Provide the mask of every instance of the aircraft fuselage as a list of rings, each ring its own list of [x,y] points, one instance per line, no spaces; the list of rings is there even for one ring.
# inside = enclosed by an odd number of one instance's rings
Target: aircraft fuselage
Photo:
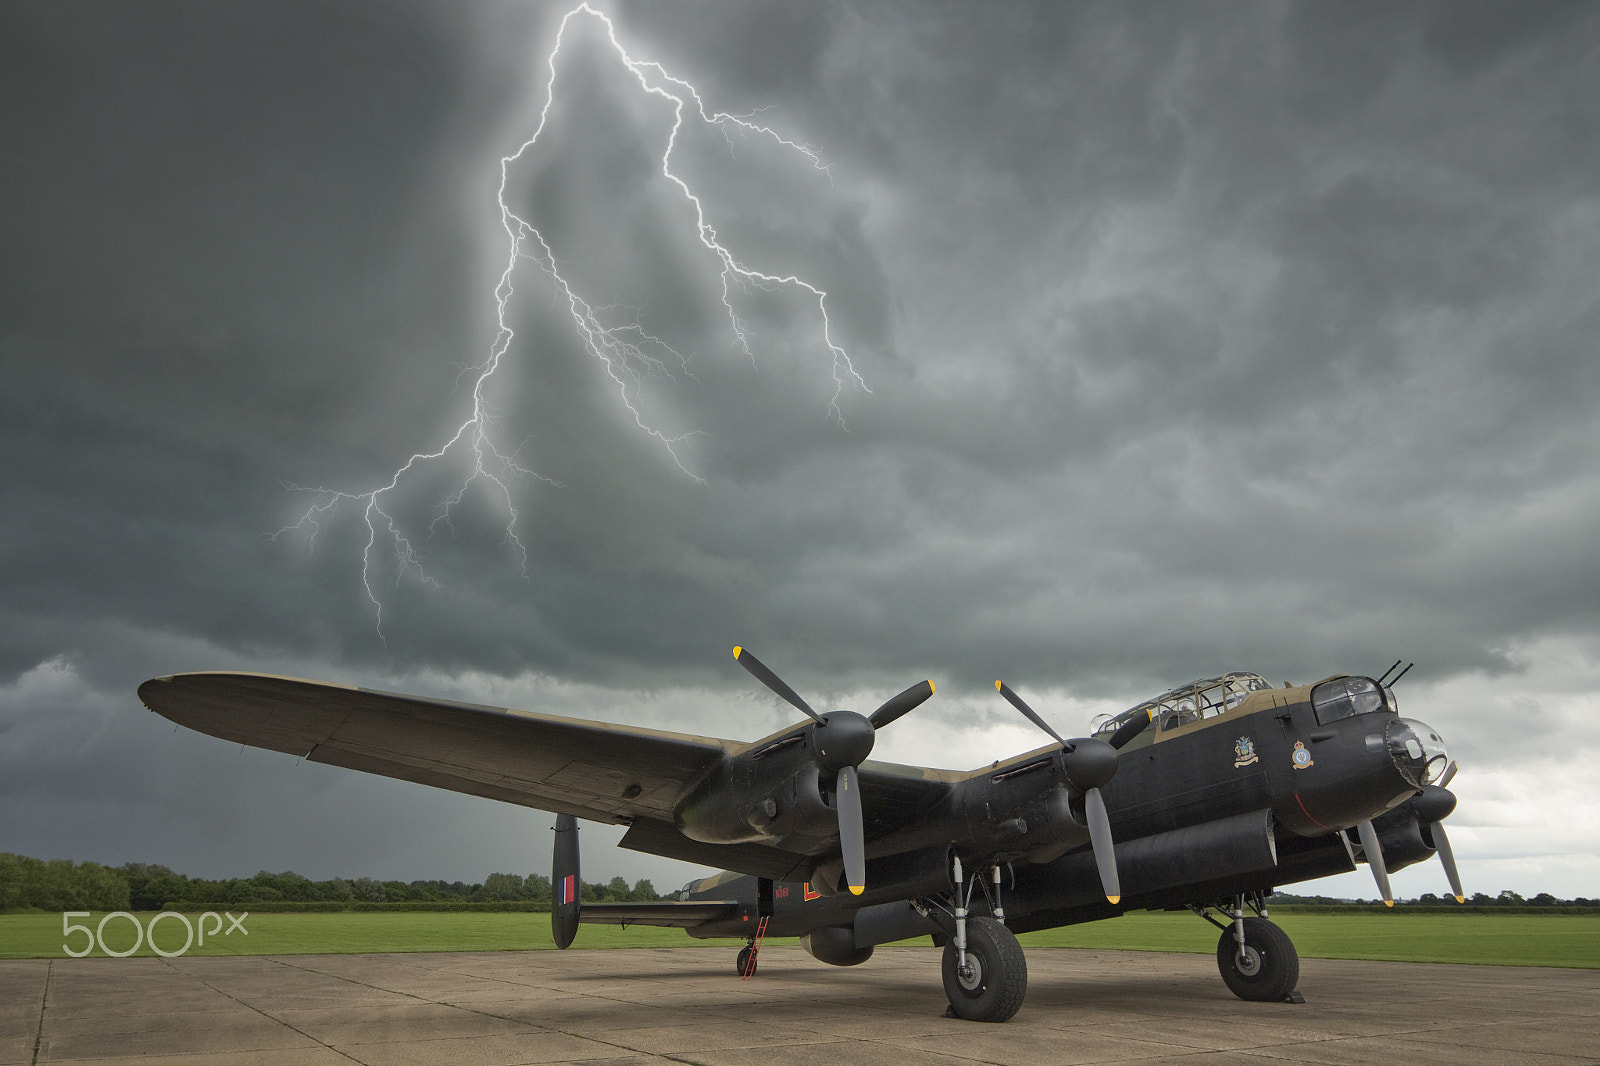
[[[1080,796],[1067,786],[1060,747],[1049,745],[966,775],[915,826],[868,839],[868,891],[859,897],[836,892],[828,884],[837,869],[824,861],[809,884],[722,874],[688,885],[684,899],[738,899],[742,913],[689,931],[694,936],[750,936],[755,921],[766,914],[769,935],[800,935],[829,926],[855,926],[859,948],[929,930],[905,901],[949,890],[952,854],[992,893],[991,870],[1003,869],[998,894],[1009,927],[1018,932],[1114,916],[1127,910],[1198,903],[1352,870],[1357,864],[1343,830],[1400,807],[1436,775],[1443,744],[1428,726],[1399,717],[1391,694],[1368,681],[1373,696],[1363,703],[1327,699],[1327,687],[1346,684],[1338,678],[1317,685],[1255,691],[1232,707],[1170,716],[1124,749],[1104,793],[1115,840],[1124,898],[1112,904],[1099,889]],[[1425,853],[1389,855],[1390,870],[1425,857]]]

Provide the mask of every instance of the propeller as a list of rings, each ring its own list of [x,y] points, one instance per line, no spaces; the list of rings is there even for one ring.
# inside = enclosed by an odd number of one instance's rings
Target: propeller
[[[767,688],[812,719],[811,736],[819,768],[835,774],[835,804],[846,883],[852,894],[860,895],[865,889],[864,827],[858,769],[872,749],[876,731],[901,717],[935,694],[932,681],[919,682],[886,701],[867,717],[852,711],[835,711],[821,716],[771,670],[746,649],[736,646],[732,652],[741,665]]]
[[[1070,741],[1062,738],[1003,681],[996,680],[996,689],[1012,706],[1060,744],[1069,785],[1083,794],[1091,845],[1106,899],[1113,904],[1120,903],[1121,893],[1111,828],[1101,790],[1117,769],[1117,750],[1150,723],[1148,718],[1134,730],[1126,726],[1117,731],[1111,743],[1092,738],[1082,738]]]
[[[1063,751],[1072,751],[1075,747],[1055,732],[1035,711],[1001,680],[996,680],[995,685],[997,690],[1003,698],[1049,736],[1056,740],[1062,747]]]
[[[865,889],[864,826],[857,766],[846,764],[837,771],[835,786],[835,805],[837,810],[841,853],[843,857],[846,883],[851,894],[860,895]]]
[[[1441,784],[1424,784],[1406,806],[1437,853],[1457,902],[1464,903],[1465,897],[1457,865],[1442,821],[1456,808],[1457,798],[1442,785],[1453,777],[1457,768],[1453,760],[1441,776]],[[1369,864],[1385,904],[1392,907],[1393,899],[1385,863],[1375,827],[1370,820],[1356,825],[1364,857]]]
[[[1109,902],[1113,904],[1119,903],[1121,896],[1120,883],[1114,850],[1114,845],[1108,816],[1100,789],[1096,787],[1085,791],[1085,809],[1090,831],[1091,843],[1103,889]]]
[[[1465,903],[1465,897],[1459,873],[1450,844],[1442,823],[1435,822],[1427,825],[1426,830],[1438,854],[1445,871],[1453,894],[1458,903]]]
[[[896,720],[932,696],[935,690],[932,680],[926,680],[909,687],[883,704],[867,717],[875,729],[880,729]]]
[[[1394,902],[1384,859],[1375,828],[1370,820],[1360,823],[1356,826],[1365,858],[1374,876],[1382,898],[1386,906],[1393,907]]]
[[[1465,897],[1452,849],[1442,822],[1456,807],[1456,797],[1442,786],[1455,776],[1457,765],[1453,760],[1446,768],[1438,785],[1425,785],[1415,802],[1416,813],[1425,833],[1438,854],[1452,891],[1458,903],[1465,903]]]
[[[774,673],[751,653],[739,646],[734,646],[733,655],[742,666],[759,681],[779,696],[820,724],[824,720],[796,693]]]
[[[1107,742],[1115,749],[1120,751],[1123,747],[1147,728],[1154,719],[1155,714],[1154,710],[1150,710],[1144,716],[1132,718],[1117,729]]]

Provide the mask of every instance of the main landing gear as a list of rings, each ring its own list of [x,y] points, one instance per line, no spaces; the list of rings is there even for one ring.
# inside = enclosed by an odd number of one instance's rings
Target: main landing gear
[[[965,949],[958,948],[953,940],[945,945],[942,961],[943,986],[950,1003],[949,1014],[974,1021],[1000,1022],[1010,1019],[1021,1006],[1027,990],[1027,971],[1024,953],[1014,934],[994,918],[981,917],[966,920]]]
[[[1257,894],[1235,896],[1230,906],[1214,905],[1229,921],[1225,923],[1211,916],[1203,905],[1190,905],[1193,911],[1222,930],[1217,949],[1218,970],[1228,987],[1239,998],[1251,1001],[1304,1003],[1304,998],[1295,991],[1299,975],[1298,955],[1288,935],[1268,919],[1263,895]],[[1247,905],[1256,915],[1246,916]]]
[[[945,1016],[985,1022],[1005,1022],[1018,1011],[1027,991],[1027,960],[1016,937],[1004,924],[1004,912],[1000,899],[1001,869],[997,866],[991,868],[993,891],[988,900],[992,916],[969,917],[972,890],[980,881],[964,882],[962,865],[958,857],[952,857],[952,892],[947,898],[926,898],[913,904],[920,912],[947,929],[941,966],[943,985],[950,1004]]]

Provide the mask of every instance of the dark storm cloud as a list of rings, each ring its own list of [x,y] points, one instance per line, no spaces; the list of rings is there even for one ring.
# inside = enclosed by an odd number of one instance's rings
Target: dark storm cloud
[[[271,540],[321,498],[289,485],[371,492],[413,454],[439,447],[469,413],[472,373],[495,339],[494,289],[508,250],[495,201],[500,161],[536,128],[560,7],[414,4],[12,4],[0,48],[3,137],[0,445],[5,446],[0,673],[22,706],[0,722],[9,767],[33,759],[32,795],[81,796],[118,743],[165,760],[144,725],[87,760],[63,758],[60,737],[130,698],[142,678],[189,667],[253,667],[473,698],[511,678],[549,681],[505,696],[560,700],[564,684],[611,708],[692,691],[709,719],[656,724],[738,736],[749,730],[726,702],[749,689],[725,649],[744,642],[794,678],[847,694],[935,675],[953,721],[979,714],[981,687],[999,673],[1081,698],[1127,701],[1203,672],[1253,666],[1288,681],[1417,658],[1415,680],[1455,694],[1469,677],[1535,684],[1537,648],[1593,647],[1600,595],[1586,535],[1600,523],[1596,436],[1600,137],[1599,21],[1591,5],[629,4],[613,9],[623,44],[698,84],[708,108],[752,116],[821,153],[829,173],[768,139],[685,124],[673,164],[705,197],[709,222],[746,265],[825,288],[832,332],[866,382],[838,388],[813,301],[795,288],[733,290],[752,352],[741,351],[690,205],[658,172],[671,109],[640,92],[590,19],[573,20],[546,135],[509,170],[508,201],[542,229],[563,273],[617,324],[634,315],[662,366],[616,382],[583,347],[558,290],[531,259],[518,264],[507,319],[517,336],[488,391],[495,443],[540,476],[513,481],[514,544],[502,497],[481,481],[439,522],[461,462],[421,466],[387,502],[435,585],[400,567],[354,506]],[[163,791],[129,769],[125,786],[159,808]],[[379,639],[362,559],[385,610]],[[1551,710],[1528,721],[1543,734],[1564,720]]]

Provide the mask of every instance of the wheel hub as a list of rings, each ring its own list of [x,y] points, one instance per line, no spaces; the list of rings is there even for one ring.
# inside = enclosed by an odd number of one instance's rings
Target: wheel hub
[[[1262,967],[1262,959],[1258,950],[1254,947],[1247,944],[1235,955],[1235,967],[1242,976],[1249,977],[1257,976],[1260,972]]]
[[[982,984],[983,976],[981,962],[975,954],[968,953],[966,965],[956,967],[956,976],[959,984],[966,991],[970,992],[978,990]]]

